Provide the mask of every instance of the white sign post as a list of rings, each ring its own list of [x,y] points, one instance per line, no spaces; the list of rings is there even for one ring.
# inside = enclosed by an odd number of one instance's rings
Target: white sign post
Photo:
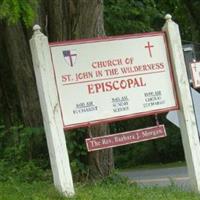
[[[51,58],[48,40],[46,36],[40,32],[40,27],[36,24],[33,29],[34,33],[30,43],[36,79],[38,89],[44,124],[47,141],[53,176],[55,187],[62,193],[66,196],[71,196],[74,194],[74,190],[68,155],[61,116],[61,113],[58,99],[56,86],[54,77],[54,73]]]
[[[170,15],[165,15],[166,22],[163,28],[163,30],[167,35],[169,48],[171,56],[173,68],[174,68],[174,74],[178,97],[180,105],[180,110],[178,111],[178,115],[180,126],[183,144],[188,170],[189,175],[192,187],[194,191],[200,192],[200,147],[198,133],[197,125],[195,117],[194,110],[191,97],[187,75],[182,48],[181,40],[178,25],[172,21]]]

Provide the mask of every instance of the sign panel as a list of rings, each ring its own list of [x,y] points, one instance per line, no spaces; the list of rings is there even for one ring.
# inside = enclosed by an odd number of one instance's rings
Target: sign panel
[[[192,78],[193,82],[193,87],[195,88],[199,88],[200,86],[200,62],[193,62],[195,63],[191,63]]]
[[[55,76],[62,113],[64,128],[70,128],[82,126],[86,126],[104,121],[112,121],[163,112],[171,110],[177,109],[176,95],[173,86],[173,80],[171,68],[168,55],[165,36],[163,32],[156,32],[144,34],[115,37],[109,37],[104,39],[94,40],[71,41],[64,43],[55,43],[50,44],[53,65],[54,65]]]
[[[148,128],[131,131],[121,133],[99,137],[92,138],[86,139],[86,143],[88,151],[94,151],[109,148],[125,145],[154,139],[161,138],[166,136],[166,133],[164,125],[158,125],[160,126],[150,127]]]

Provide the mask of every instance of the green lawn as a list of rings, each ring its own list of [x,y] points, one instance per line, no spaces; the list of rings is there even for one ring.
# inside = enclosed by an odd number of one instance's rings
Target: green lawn
[[[94,184],[81,184],[75,185],[76,195],[72,198],[65,198],[60,195],[54,188],[52,184],[45,182],[36,182],[31,184],[27,183],[17,182],[13,180],[10,180],[6,182],[0,182],[0,200],[62,200],[66,199],[77,200],[200,200],[200,195],[191,192],[187,192],[173,186],[173,185],[168,187],[160,188],[155,187],[151,188],[141,188],[134,184],[131,184],[124,182],[119,183],[101,182]]]

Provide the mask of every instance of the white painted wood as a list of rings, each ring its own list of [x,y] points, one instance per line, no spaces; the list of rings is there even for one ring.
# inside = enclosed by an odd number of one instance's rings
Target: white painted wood
[[[43,117],[43,119],[50,157],[51,165],[55,187],[62,193],[66,196],[70,196],[74,195],[74,190],[72,177],[68,155],[62,121],[61,117],[61,113],[59,104],[54,75],[53,68],[51,60],[50,51],[47,37],[40,32],[40,28],[37,24],[33,27],[34,33],[30,42],[31,49],[34,68],[38,90],[40,101]]]
[[[169,47],[169,49],[171,56],[177,90],[178,97],[180,105],[180,109],[178,113],[179,120],[181,131],[182,138],[184,149],[188,170],[192,188],[195,191],[200,192],[200,146],[196,121],[189,86],[184,58],[182,50],[181,38],[180,37],[179,28],[177,24],[171,20],[171,15],[165,15],[166,22],[163,28],[167,35]]]
[[[190,89],[193,101],[194,108],[196,119],[199,135],[200,137],[199,127],[200,129],[200,93],[199,93],[194,89],[191,87]],[[167,119],[178,127],[180,127],[178,119],[178,115],[177,111],[170,111],[166,116]]]

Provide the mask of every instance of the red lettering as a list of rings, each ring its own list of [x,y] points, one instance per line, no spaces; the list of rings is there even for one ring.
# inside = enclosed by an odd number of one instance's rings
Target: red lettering
[[[93,89],[93,85],[91,84],[89,85],[88,86],[88,90],[89,94],[91,94],[95,93]]]
[[[120,83],[120,85],[121,89],[125,89],[127,86],[127,82],[124,80],[123,79]]]
[[[106,89],[106,91],[111,91],[113,89],[111,81],[105,83]]]
[[[133,79],[129,79],[127,80],[128,86],[128,88],[132,88],[130,87],[132,86],[134,82],[133,83]]]
[[[62,82],[67,82],[68,79],[66,75],[62,75]]]
[[[113,84],[114,91],[115,90],[119,90],[119,87],[117,87],[118,83],[118,81],[114,81]]]
[[[107,61],[107,66],[113,66],[112,61],[110,60]]]
[[[118,81],[118,80],[111,81],[105,82],[100,83],[90,84],[86,87],[88,87],[88,93],[91,94],[102,92],[109,92],[113,90],[120,90],[132,88],[137,87],[142,87],[146,86],[146,84],[143,80],[142,77],[138,77],[140,78],[136,78],[123,80]]]
[[[93,68],[97,68],[97,62],[93,62],[92,65]]]
[[[98,84],[95,84],[96,93],[100,92],[99,91],[102,87],[101,88],[101,83],[96,83]]]
[[[70,82],[71,80],[71,75],[62,75],[62,82]]]
[[[96,69],[96,68],[111,67],[119,65],[122,65],[122,59],[112,59],[114,60],[99,61],[92,62],[91,66]]]
[[[164,63],[159,63],[160,65],[160,69],[163,69],[164,67]]]

